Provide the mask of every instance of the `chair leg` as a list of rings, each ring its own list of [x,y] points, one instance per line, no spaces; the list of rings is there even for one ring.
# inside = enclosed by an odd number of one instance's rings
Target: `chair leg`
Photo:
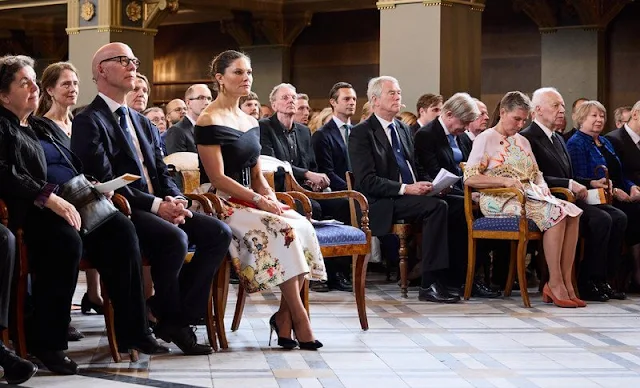
[[[510,262],[508,271],[507,278],[504,290],[504,295],[507,297],[511,296],[512,288],[513,288],[514,276],[516,272],[517,254],[517,241],[511,241],[510,258]]]
[[[408,257],[407,240],[407,236],[403,234],[398,234],[400,242],[399,255],[399,263],[401,283],[401,298],[408,298]]]
[[[246,292],[243,286],[239,284],[238,291],[238,295],[232,324],[231,331],[237,331],[239,327],[245,305],[246,299]]]
[[[517,261],[517,267],[518,279],[520,287],[521,296],[523,301],[524,306],[530,308],[531,306],[527,289],[526,270],[526,264],[525,260],[527,245],[527,240],[521,240],[518,242]]]
[[[366,255],[353,256],[353,286],[359,319],[362,330],[366,331],[369,328],[366,310],[365,289],[366,273],[368,261]]]
[[[101,282],[101,290],[103,301],[103,306],[104,316],[106,331],[110,352],[114,362],[119,363],[123,360],[122,359],[118,351],[118,347],[117,342],[115,331],[114,316],[113,307],[111,302],[106,288],[103,282]]]
[[[15,302],[14,306],[15,312],[15,318],[13,331],[14,339],[14,347],[16,354],[23,358],[27,358],[27,349],[25,329],[25,307],[27,290],[28,264],[28,260],[25,243],[23,237],[23,231],[19,229],[16,236],[19,259],[15,269],[17,275],[16,280]]]
[[[475,271],[476,253],[476,240],[469,234],[468,243],[468,259],[466,277],[464,292],[464,299],[467,300],[471,297],[472,290]]]
[[[224,260],[223,263],[219,269],[217,274],[216,285],[213,298],[214,300],[214,313],[216,324],[216,329],[221,349],[228,349],[228,342],[226,336],[224,320],[225,313],[228,293],[230,269],[228,264],[229,260]]]
[[[214,306],[214,297],[216,285],[216,279],[214,279],[211,284],[210,290],[208,298],[207,306],[206,327],[209,343],[213,350],[217,352],[219,350],[217,340],[216,341],[217,326],[215,321]]]

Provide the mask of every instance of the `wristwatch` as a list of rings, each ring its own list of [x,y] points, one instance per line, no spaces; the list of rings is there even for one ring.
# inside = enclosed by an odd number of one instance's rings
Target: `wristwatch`
[[[262,198],[262,196],[261,195],[256,193],[253,197],[252,200],[253,203],[257,205],[258,203]]]

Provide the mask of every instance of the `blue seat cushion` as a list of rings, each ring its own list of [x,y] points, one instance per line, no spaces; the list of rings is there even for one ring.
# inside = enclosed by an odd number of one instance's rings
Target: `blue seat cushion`
[[[345,225],[326,224],[324,225],[314,225],[315,231],[321,247],[336,246],[355,244],[362,244],[366,243],[366,235],[362,230],[351,226]]]
[[[519,231],[519,225],[520,217],[482,217],[475,220],[473,224],[473,231],[502,231],[515,232]],[[530,219],[528,219],[528,225],[529,231],[536,232],[540,231],[536,224]]]

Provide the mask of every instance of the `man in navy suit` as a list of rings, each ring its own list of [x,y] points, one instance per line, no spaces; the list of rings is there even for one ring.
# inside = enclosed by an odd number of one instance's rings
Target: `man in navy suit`
[[[330,92],[330,103],[333,109],[333,117],[321,128],[312,135],[312,143],[316,159],[318,171],[327,175],[330,180],[330,187],[333,191],[346,190],[345,173],[350,170],[348,152],[348,138],[352,127],[351,122],[351,118],[355,113],[357,95],[351,84],[344,82],[338,82],[332,88]]]
[[[169,175],[150,121],[139,113],[126,107],[125,94],[133,89],[139,62],[128,45],[120,43],[110,43],[99,49],[93,57],[92,70],[99,94],[74,120],[77,130],[71,141],[72,150],[82,159],[86,173],[104,182],[126,173],[140,175],[140,179],[118,190],[128,200],[132,210],[131,219],[136,228],[142,250],[151,263],[151,271],[155,286],[155,294],[148,302],[149,308],[159,321],[154,334],[168,342],[173,342],[186,354],[210,354],[212,350],[211,346],[198,344],[190,326],[205,316],[208,295],[212,280],[227,251],[231,238],[231,231],[226,225],[215,218],[187,211],[188,202],[182,195]],[[190,244],[196,244],[196,251],[190,263],[182,266]]]

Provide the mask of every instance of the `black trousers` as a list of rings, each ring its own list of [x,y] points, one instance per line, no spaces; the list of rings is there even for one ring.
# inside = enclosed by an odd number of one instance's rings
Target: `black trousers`
[[[585,242],[585,249],[578,276],[579,283],[583,284],[588,281],[604,281],[609,276],[614,276],[621,262],[621,250],[628,222],[627,217],[624,212],[611,205],[590,205],[578,200],[577,205],[584,211],[580,221],[580,232]]]
[[[13,270],[15,259],[15,238],[9,229],[0,224],[0,331],[8,327],[8,319]]]
[[[422,281],[422,287],[429,287],[439,276],[438,272],[445,269],[462,267],[462,261],[466,256],[467,238],[463,202],[460,197],[448,196],[443,199],[438,197],[404,195],[394,200],[393,219],[402,219],[422,226],[422,255],[421,259]]]
[[[629,246],[633,246],[640,243],[640,222],[637,221],[640,220],[640,203],[632,202],[622,202],[615,200],[614,201],[613,205],[617,208],[623,211],[627,216],[628,221],[625,235],[626,237],[626,241]]]
[[[71,302],[77,281],[79,263],[83,254],[97,269],[108,291],[114,308],[115,330],[120,344],[126,346],[129,342],[149,334],[141,282],[141,263],[138,239],[133,225],[127,217],[119,213],[84,238],[62,218],[49,210],[32,208],[29,212],[24,228],[32,276],[32,292],[34,308],[33,320],[30,324],[29,342],[33,350],[67,350],[67,332]]]
[[[150,260],[151,272],[154,283],[155,293],[149,304],[155,316],[160,320],[180,326],[193,324],[206,315],[207,302],[212,280],[227,252],[231,241],[231,230],[226,224],[213,217],[195,213],[183,225],[177,226],[149,212],[133,209],[132,220],[138,235],[143,254]],[[190,244],[194,244],[196,248],[195,253],[190,263],[183,265]]]

